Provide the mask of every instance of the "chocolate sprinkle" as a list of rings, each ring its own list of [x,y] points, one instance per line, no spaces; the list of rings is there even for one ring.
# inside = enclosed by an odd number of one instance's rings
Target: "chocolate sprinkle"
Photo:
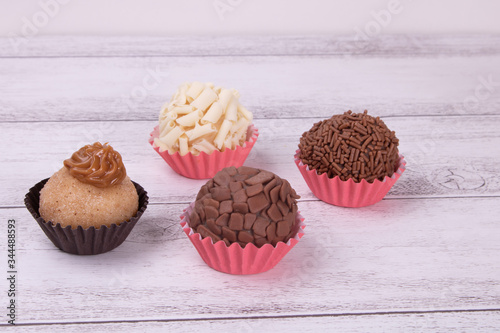
[[[399,157],[398,147],[399,142],[394,131],[390,131],[383,121],[378,117],[372,118],[365,109],[364,113],[353,113],[349,111],[341,115],[335,115],[328,119],[315,123],[309,131],[303,133],[299,145],[300,153],[299,157],[303,164],[309,166],[309,169],[314,170],[320,175],[326,173],[329,178],[333,178],[337,176],[344,181],[351,179],[357,183],[364,179],[371,184],[376,179],[381,181],[387,176],[391,177],[397,168]]]
[[[189,225],[204,238],[211,237],[214,243],[221,240],[227,245],[238,242],[242,247],[251,242],[258,247],[268,243],[274,246],[280,241],[286,242],[296,234],[297,201],[299,197],[287,181],[268,171],[247,167],[234,168],[234,167],[222,169],[212,180],[209,180],[200,190],[189,220]]]

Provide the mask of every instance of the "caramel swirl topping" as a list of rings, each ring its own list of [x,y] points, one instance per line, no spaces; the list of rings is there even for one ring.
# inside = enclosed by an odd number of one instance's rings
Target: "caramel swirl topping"
[[[96,142],[92,145],[86,145],[74,153],[70,158],[65,160],[64,164],[69,170],[70,174],[81,182],[93,185],[97,187],[103,188],[115,185],[120,184],[126,176],[126,171],[121,155],[106,143],[103,146],[100,142]]]

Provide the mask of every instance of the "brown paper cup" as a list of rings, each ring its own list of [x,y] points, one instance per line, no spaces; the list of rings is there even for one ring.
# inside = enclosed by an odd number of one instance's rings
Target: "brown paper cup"
[[[56,247],[67,253],[82,255],[92,255],[104,253],[112,250],[122,244],[127,237],[146,209],[149,199],[146,192],[143,187],[138,184],[133,182],[139,196],[139,210],[131,219],[120,224],[114,224],[110,227],[102,226],[99,228],[91,227],[84,229],[80,226],[74,230],[70,226],[62,227],[58,222],[55,226],[51,221],[47,222],[40,217],[39,210],[40,191],[48,180],[48,178],[41,181],[31,188],[25,197],[25,205],[46,235]]]

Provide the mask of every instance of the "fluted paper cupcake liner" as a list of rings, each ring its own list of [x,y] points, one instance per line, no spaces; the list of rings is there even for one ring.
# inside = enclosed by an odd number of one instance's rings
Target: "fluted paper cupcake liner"
[[[405,170],[406,161],[400,153],[399,157],[397,169],[391,177],[386,176],[383,181],[376,179],[372,184],[363,179],[358,184],[351,179],[344,181],[337,176],[333,178],[329,178],[325,172],[319,176],[315,170],[310,170],[308,166],[303,164],[299,157],[301,150],[297,150],[294,158],[297,166],[308,186],[315,196],[319,199],[327,203],[339,206],[357,208],[372,205],[382,200],[388,192]]]
[[[228,247],[223,241],[219,241],[214,244],[210,237],[203,238],[190,227],[188,223],[190,215],[195,203],[191,203],[184,211],[181,217],[181,225],[184,231],[206,264],[216,270],[226,273],[239,275],[254,274],[265,272],[272,268],[297,244],[304,234],[305,223],[303,223],[304,218],[297,212],[297,231],[295,236],[289,239],[287,243],[282,242],[278,242],[276,246],[270,244],[266,244],[259,248],[252,244],[248,244],[243,248],[237,243],[233,243]]]
[[[80,226],[74,230],[71,226],[62,227],[58,222],[55,226],[51,221],[47,222],[41,217],[39,213],[40,191],[48,180],[48,178],[41,181],[31,188],[25,197],[25,205],[46,235],[52,242],[57,247],[65,252],[81,255],[92,255],[104,253],[112,250],[122,244],[147,208],[148,200],[147,192],[137,183],[133,182],[139,196],[139,210],[129,221],[125,221],[119,224],[113,224],[109,227],[103,225],[99,228],[91,227],[84,229]]]
[[[171,154],[167,151],[160,152],[159,147],[154,147],[154,139],[159,137],[159,128],[156,126],[150,136],[149,142],[155,150],[167,163],[174,171],[183,176],[194,179],[203,179],[212,178],[217,172],[226,167],[233,166],[237,168],[242,166],[254,145],[259,135],[258,129],[253,124],[248,127],[247,140],[242,146],[238,146],[234,149],[225,149],[223,152],[215,151],[210,154],[202,152],[198,155],[188,154],[181,156],[178,152]]]

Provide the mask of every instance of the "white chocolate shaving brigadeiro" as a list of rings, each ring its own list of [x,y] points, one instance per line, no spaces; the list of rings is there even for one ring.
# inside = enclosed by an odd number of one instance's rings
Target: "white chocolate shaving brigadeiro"
[[[247,130],[253,119],[253,114],[239,103],[239,92],[234,89],[227,89],[216,87],[211,83],[192,82],[181,85],[170,101],[163,107],[159,117],[159,137],[154,139],[154,146],[159,147],[160,152],[167,151],[171,154],[179,152],[181,156],[190,153],[197,155],[202,151],[210,155],[214,150],[223,151],[227,149],[235,149],[237,145],[242,146],[247,139]]]

